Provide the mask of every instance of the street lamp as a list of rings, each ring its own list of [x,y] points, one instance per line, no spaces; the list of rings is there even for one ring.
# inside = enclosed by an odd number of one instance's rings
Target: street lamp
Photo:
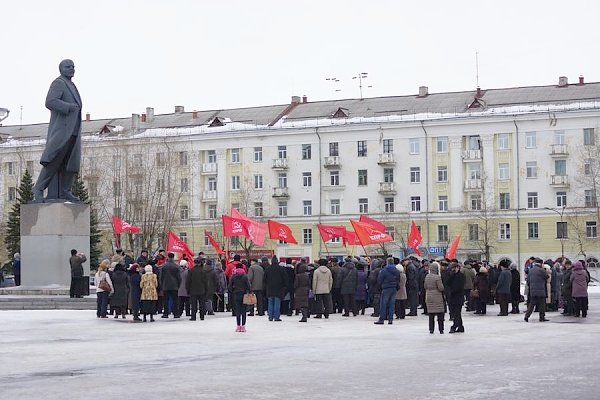
[[[556,213],[560,216],[560,227],[561,225],[560,237],[559,237],[561,245],[561,260],[564,260],[564,241],[566,232],[563,221],[564,213],[566,209],[566,205],[563,205],[560,212],[554,208],[544,207],[544,209],[552,211]],[[557,237],[558,235],[558,229],[557,231]]]

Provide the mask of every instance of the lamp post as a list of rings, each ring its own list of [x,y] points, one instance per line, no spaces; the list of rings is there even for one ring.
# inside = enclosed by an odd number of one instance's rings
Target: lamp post
[[[553,208],[545,207],[544,208],[544,209],[552,211],[559,215],[560,219],[561,232],[560,236],[561,250],[561,260],[564,260],[564,246],[565,232],[563,220],[564,216],[564,213],[566,209],[566,205],[563,205],[560,211],[557,210]],[[557,233],[558,235],[558,230]]]

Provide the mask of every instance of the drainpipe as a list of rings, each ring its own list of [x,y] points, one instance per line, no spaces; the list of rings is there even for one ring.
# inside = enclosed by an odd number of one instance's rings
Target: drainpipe
[[[318,138],[318,154],[319,176],[318,174],[319,180],[319,205],[318,224],[321,224],[322,208],[322,170],[323,166],[322,161],[322,144],[321,137],[319,133],[319,127],[315,127],[315,133]],[[319,248],[318,255],[320,259],[323,245],[323,241],[319,239]]]
[[[520,166],[519,149],[520,149],[519,142],[519,129],[517,124],[516,119],[512,119],[516,129],[516,159],[517,171],[516,175],[517,181],[517,199],[516,203],[517,233],[517,251],[518,264],[519,271],[521,268],[521,233],[520,208],[521,210],[520,201],[520,177],[519,170]]]
[[[429,162],[428,139],[428,134],[424,126],[423,120],[421,120],[420,123],[425,135],[425,157],[426,161],[425,166],[425,174],[426,194],[426,198],[425,217],[426,221],[427,243],[427,252],[429,255],[430,243],[430,234],[429,211],[430,202],[429,199]]]

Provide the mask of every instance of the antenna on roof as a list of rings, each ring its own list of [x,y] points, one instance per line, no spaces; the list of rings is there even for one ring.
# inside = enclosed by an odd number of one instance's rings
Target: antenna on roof
[[[476,86],[479,87],[479,75],[478,58],[478,52],[476,52]]]

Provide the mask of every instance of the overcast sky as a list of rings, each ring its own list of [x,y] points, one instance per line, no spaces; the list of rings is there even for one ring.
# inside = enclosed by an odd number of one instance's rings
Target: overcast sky
[[[365,97],[417,94],[419,86],[428,86],[431,92],[474,90],[476,86],[476,51],[479,55],[479,83],[482,88],[492,88],[557,84],[559,75],[566,75],[572,83],[582,74],[587,81],[600,81],[599,19],[600,1],[571,0],[431,1],[322,0],[318,1],[256,0],[107,0],[99,1],[27,0],[11,1],[5,0],[0,3],[0,36],[2,40],[0,64],[0,106],[12,110],[6,125],[19,124],[22,105],[22,123],[47,122],[50,116],[43,103],[49,86],[58,73],[58,63],[65,58],[73,59],[76,67],[75,82],[82,96],[84,108],[94,119],[126,116],[144,112],[147,106],[154,107],[157,114],[173,112],[175,105],[184,105],[186,111],[258,106],[288,103],[292,95],[307,95],[310,101],[359,97],[358,81],[351,78],[361,72],[368,72],[363,91]],[[326,77],[336,77],[341,81],[333,85]]]

